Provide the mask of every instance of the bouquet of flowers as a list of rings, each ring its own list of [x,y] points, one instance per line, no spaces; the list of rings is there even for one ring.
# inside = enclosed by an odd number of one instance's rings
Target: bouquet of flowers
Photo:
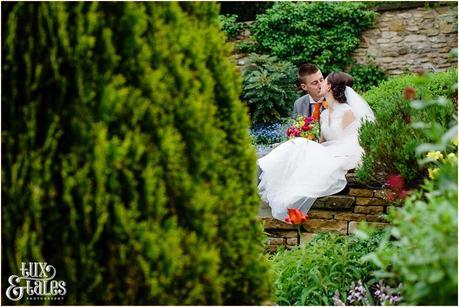
[[[303,137],[309,140],[318,141],[320,136],[320,127],[318,119],[314,118],[313,116],[305,117],[300,115],[294,122],[287,130],[287,137],[290,139],[296,137]]]

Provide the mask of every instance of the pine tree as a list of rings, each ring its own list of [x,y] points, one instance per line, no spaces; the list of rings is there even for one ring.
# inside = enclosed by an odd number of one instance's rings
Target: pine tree
[[[229,59],[229,49],[219,28],[217,6],[212,3],[108,2],[61,3],[2,3],[2,263],[4,289],[8,286],[7,276],[18,273],[21,262],[44,261],[56,267],[58,279],[67,282],[66,304],[257,304],[269,297],[270,283],[267,261],[263,255],[262,230],[255,218],[259,203],[255,181],[255,152],[250,146],[247,111],[239,100],[240,79]]]

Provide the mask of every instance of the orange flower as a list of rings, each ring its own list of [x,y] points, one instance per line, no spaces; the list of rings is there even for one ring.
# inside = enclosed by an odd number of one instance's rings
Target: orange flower
[[[328,109],[329,105],[327,100],[326,102],[325,98],[322,103],[323,108]]]
[[[300,209],[294,208],[296,209],[288,209],[288,212],[289,216],[285,218],[285,222],[292,224],[298,225],[303,223],[309,219],[308,215],[303,215],[303,214]]]
[[[314,138],[314,135],[310,134],[305,137],[309,140],[314,140],[315,136]]]

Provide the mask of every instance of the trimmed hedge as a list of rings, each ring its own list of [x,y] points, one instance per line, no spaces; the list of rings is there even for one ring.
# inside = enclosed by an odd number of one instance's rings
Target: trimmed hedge
[[[250,145],[248,113],[238,98],[241,86],[236,69],[229,60],[229,50],[219,26],[217,5],[210,3],[143,2],[129,3],[56,3],[7,3],[2,5],[2,75],[2,136],[2,252],[3,284],[8,285],[7,276],[18,274],[21,261],[45,261],[57,268],[57,278],[68,284],[64,304],[213,305],[258,305],[269,296],[268,261],[263,257],[262,230],[255,219],[259,203],[255,181],[255,151]]]

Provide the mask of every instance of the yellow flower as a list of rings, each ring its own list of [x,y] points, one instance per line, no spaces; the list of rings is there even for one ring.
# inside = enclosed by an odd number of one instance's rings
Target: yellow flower
[[[457,161],[457,157],[455,153],[449,153],[447,156],[448,161],[452,163],[456,163]]]
[[[439,172],[439,168],[433,168],[435,169],[429,168],[428,171],[429,178],[434,179],[438,176]]]
[[[439,151],[432,151],[426,154],[427,158],[431,158],[435,160],[443,159],[443,156],[441,152]]]

